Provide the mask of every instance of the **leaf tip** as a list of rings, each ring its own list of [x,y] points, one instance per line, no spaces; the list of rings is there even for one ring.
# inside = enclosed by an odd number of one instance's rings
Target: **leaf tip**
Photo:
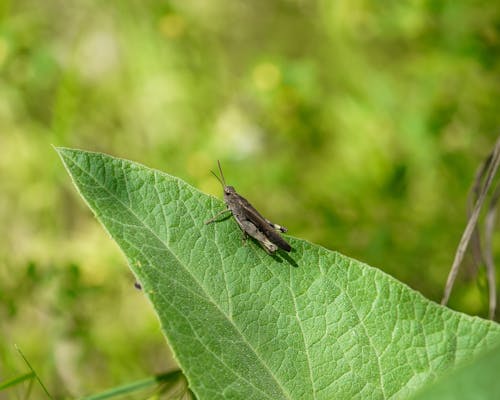
[[[54,149],[61,157],[65,155],[64,154],[74,151],[73,149],[65,147],[63,147],[52,145],[52,146]]]

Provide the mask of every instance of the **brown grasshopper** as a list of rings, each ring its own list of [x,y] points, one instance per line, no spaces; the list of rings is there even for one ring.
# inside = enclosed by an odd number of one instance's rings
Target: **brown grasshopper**
[[[278,232],[286,232],[287,229],[264,218],[245,198],[238,194],[233,186],[226,185],[220,162],[218,160],[218,166],[220,173],[220,179],[212,170],[211,172],[220,182],[224,191],[224,198],[227,208],[217,214],[212,218],[204,223],[207,224],[214,222],[222,214],[230,211],[243,232],[244,237],[250,236],[257,240],[266,251],[271,254],[278,250],[278,248],[282,249],[288,252],[291,250],[291,246],[284,240]]]

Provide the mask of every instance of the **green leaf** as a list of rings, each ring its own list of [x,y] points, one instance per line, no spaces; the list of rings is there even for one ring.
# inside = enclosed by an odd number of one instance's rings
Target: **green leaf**
[[[116,397],[120,397],[126,394],[131,394],[134,392],[139,391],[152,386],[158,386],[159,384],[163,384],[163,392],[170,387],[178,384],[179,378],[184,378],[179,370],[170,372],[152,377],[136,381],[110,389],[100,393],[81,398],[80,400],[102,400]]]
[[[415,400],[453,400],[457,399],[478,400],[500,399],[500,381],[498,378],[498,371],[500,371],[500,348],[498,347],[493,350],[476,358],[473,362],[455,370],[451,374],[447,374],[433,385],[428,386],[414,397]]]
[[[0,382],[0,391],[6,389],[10,388],[18,384],[31,379],[35,378],[35,373],[33,372],[29,372],[10,379],[6,381],[2,382]]]
[[[427,300],[418,293],[380,271],[340,254],[292,237],[287,237],[294,250],[288,255],[269,256],[253,241],[243,246],[240,230],[232,218],[208,225],[203,223],[225,207],[222,202],[197,190],[179,179],[132,162],[101,154],[61,148],[59,153],[81,195],[122,250],[155,309],[166,337],[195,395],[201,399],[239,398],[248,399],[404,398],[449,369],[499,342],[500,332],[498,324],[454,312]]]

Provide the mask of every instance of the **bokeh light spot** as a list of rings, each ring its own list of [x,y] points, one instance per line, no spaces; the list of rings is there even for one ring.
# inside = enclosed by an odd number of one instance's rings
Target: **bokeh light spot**
[[[181,16],[176,14],[167,14],[161,18],[159,24],[159,28],[161,32],[165,37],[170,38],[175,38],[179,37],[183,35],[185,31],[186,25],[185,19]]]
[[[280,83],[281,79],[281,72],[279,68],[274,64],[269,62],[264,62],[257,65],[254,69],[252,74],[255,85],[259,90],[266,91],[274,89]]]

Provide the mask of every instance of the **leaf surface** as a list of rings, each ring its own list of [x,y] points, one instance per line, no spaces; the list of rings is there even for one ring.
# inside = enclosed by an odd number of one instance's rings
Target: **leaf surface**
[[[493,346],[500,340],[499,324],[455,312],[427,300],[417,292],[375,268],[305,241],[287,236],[293,249],[290,254],[268,255],[253,241],[243,245],[241,232],[232,218],[208,225],[203,223],[225,207],[222,202],[201,192],[177,178],[132,162],[97,153],[61,148],[58,152],[81,195],[126,256],[129,264],[155,309],[166,337],[195,394],[201,399],[237,398],[260,399],[405,398],[448,369]]]
[[[500,347],[496,348],[476,358],[469,363],[452,371],[450,374],[446,374],[434,384],[428,385],[413,398],[416,400],[453,400],[457,399],[478,400],[500,399],[500,381],[497,374],[500,370]]]

